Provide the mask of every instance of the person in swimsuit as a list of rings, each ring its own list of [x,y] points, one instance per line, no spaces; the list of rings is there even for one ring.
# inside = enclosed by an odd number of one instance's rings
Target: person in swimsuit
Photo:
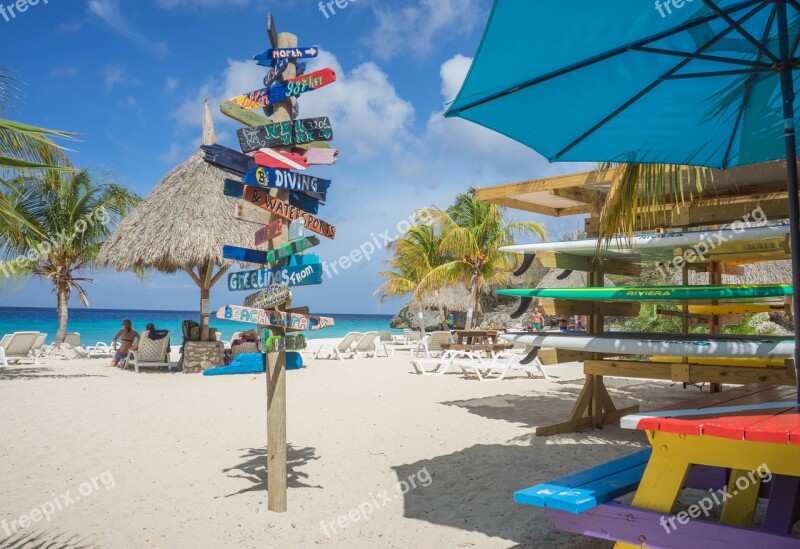
[[[117,366],[119,362],[127,357],[135,341],[141,336],[133,329],[131,320],[125,319],[122,323],[122,329],[113,337],[112,348],[116,351],[114,358],[109,366]],[[117,349],[117,339],[121,339],[121,343],[119,349]]]
[[[540,311],[538,307],[535,307],[533,312],[531,316],[531,332],[541,332],[543,328],[544,324],[544,315]]]

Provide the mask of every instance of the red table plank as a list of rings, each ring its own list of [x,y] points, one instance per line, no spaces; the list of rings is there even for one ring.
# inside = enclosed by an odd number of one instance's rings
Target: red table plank
[[[781,443],[792,443],[799,444],[800,440],[792,440],[791,433],[796,430],[800,430],[800,412],[796,406],[766,420],[746,428],[745,433],[745,440],[758,442]]]
[[[786,407],[762,410],[755,410],[751,412],[740,412],[706,420],[704,424],[702,434],[738,440],[744,440],[747,428],[765,422],[773,417],[793,408],[796,400],[796,389],[791,387],[782,387],[774,390],[757,393],[748,398],[746,402],[737,402],[737,405],[758,404],[769,402],[786,402]],[[788,432],[786,430],[784,442],[788,442]]]

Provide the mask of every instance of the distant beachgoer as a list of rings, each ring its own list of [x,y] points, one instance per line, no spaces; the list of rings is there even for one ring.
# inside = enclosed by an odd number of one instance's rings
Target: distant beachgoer
[[[545,320],[544,316],[540,311],[538,307],[535,307],[533,312],[531,316],[531,331],[536,332],[541,332],[543,329]]]
[[[447,323],[450,329],[454,329],[455,320],[455,316],[453,312],[450,312],[447,318]]]
[[[562,331],[568,331],[568,321],[566,316],[562,315],[559,320],[559,329]]]
[[[139,333],[133,330],[132,323],[130,320],[126,319],[122,321],[122,329],[113,337],[112,348],[116,353],[109,366],[117,366],[119,362],[127,357],[136,340],[140,338]],[[120,339],[121,343],[119,349],[117,349],[117,340]]]
[[[576,331],[586,331],[586,329],[582,321],[582,320],[579,319],[576,325]]]

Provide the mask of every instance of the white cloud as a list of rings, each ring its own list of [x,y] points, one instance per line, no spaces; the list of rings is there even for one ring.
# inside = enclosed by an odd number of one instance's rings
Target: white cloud
[[[141,81],[138,79],[130,76],[127,71],[127,66],[120,64],[108,65],[103,71],[104,79],[104,84],[107,90],[111,91],[115,87],[118,85],[124,85],[136,87],[141,86]]]
[[[172,93],[176,91],[181,81],[177,78],[172,77],[168,77],[165,82],[165,86],[164,88],[166,93]]]
[[[175,165],[184,160],[185,160],[185,156],[184,147],[176,143],[172,143],[168,151],[161,155],[160,160],[166,164]]]
[[[117,106],[124,109],[132,108],[138,105],[137,99],[133,96],[129,96],[122,100],[118,101]]]
[[[188,8],[203,8],[223,6],[243,6],[249,4],[251,0],[156,0],[156,4],[163,9]]]
[[[450,39],[469,34],[483,17],[483,9],[484,3],[479,0],[424,0],[399,2],[384,0],[373,0],[372,8],[378,22],[377,26],[364,41],[380,59],[387,60],[402,55],[424,56],[432,51],[434,43],[441,44],[446,38]]]
[[[166,43],[162,41],[154,41],[146,37],[132,27],[120,10],[117,0],[89,0],[87,7],[88,11],[102,20],[118,33],[129,40],[133,41],[141,47],[154,53],[162,57],[166,55],[168,47]]]
[[[57,79],[66,78],[70,78],[76,76],[78,72],[77,68],[70,66],[66,66],[62,67],[56,67],[50,70],[50,74],[51,78]]]

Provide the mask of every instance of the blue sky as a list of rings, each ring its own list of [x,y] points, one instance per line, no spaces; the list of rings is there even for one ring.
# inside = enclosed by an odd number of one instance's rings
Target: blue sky
[[[319,216],[337,226],[337,239],[314,250],[329,263],[387,231],[392,237],[416,209],[432,205],[447,207],[456,193],[472,185],[483,187],[573,171],[577,166],[548,164],[540,155],[512,141],[464,121],[442,118],[443,103],[456,95],[475,52],[491,6],[490,0],[357,0],[325,18],[318,1],[196,0],[88,1],[42,0],[6,21],[0,12],[0,66],[7,67],[23,84],[24,95],[5,116],[28,123],[81,133],[81,141],[68,144],[74,165],[147,196],[167,172],[195,152],[200,141],[203,99],[211,100],[219,143],[237,149],[236,123],[216,112],[220,100],[257,89],[266,71],[250,59],[270,47],[266,34],[266,13],[272,10],[279,30],[298,34],[301,44],[323,49],[308,70],[332,66],[338,73],[338,83],[300,98],[300,117],[330,116],[341,158],[335,166],[315,168],[315,174],[333,180],[328,202]],[[187,275],[150,274],[143,283],[129,273],[95,272],[87,291],[93,308],[196,309],[200,293]],[[372,260],[359,262],[318,286],[298,289],[296,296],[316,310],[333,313],[379,313],[375,292],[386,253],[378,253]],[[49,286],[34,281],[22,288],[5,288],[0,295],[0,305],[51,307],[56,303]],[[222,283],[212,291],[212,306],[241,302],[243,294],[229,293]],[[559,221],[544,219],[555,235],[578,229],[581,223],[575,218]],[[379,312],[395,312],[404,301],[386,303]],[[514,220],[536,217],[509,211]]]

